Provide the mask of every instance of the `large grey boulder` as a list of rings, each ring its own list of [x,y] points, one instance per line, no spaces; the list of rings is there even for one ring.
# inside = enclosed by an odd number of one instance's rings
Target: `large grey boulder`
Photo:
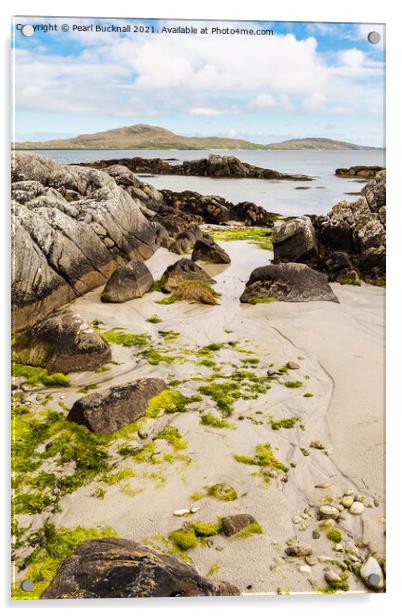
[[[144,378],[128,384],[111,387],[102,391],[86,395],[76,401],[67,416],[67,420],[86,426],[91,432],[106,434],[112,433],[144,416],[147,411],[149,400],[168,387],[162,379],[152,378]]]
[[[274,225],[272,231],[272,236],[275,260],[283,262],[293,262],[304,261],[318,256],[318,248],[316,234],[314,227],[311,221],[308,217],[300,217],[282,221],[277,221]]]
[[[13,251],[12,272],[12,327],[17,330],[32,324],[67,302],[99,285],[104,284],[116,268],[135,258],[141,260],[149,258],[158,246],[158,235],[154,226],[142,213],[140,199],[134,199],[107,174],[97,170],[79,166],[66,166],[41,156],[27,152],[18,152],[14,155],[12,169],[12,247]]]
[[[19,363],[45,368],[50,372],[64,372],[94,370],[111,359],[111,350],[109,346],[96,331],[77,314],[70,311],[54,313],[27,330],[17,333],[13,346],[13,359]]]
[[[193,567],[176,559],[172,556],[160,553],[130,540],[114,538],[83,540],[72,554],[62,564],[52,582],[42,594],[41,599],[106,598],[166,597],[218,595],[236,595],[240,594],[237,588],[225,582],[215,583],[199,575]]]
[[[126,267],[121,267],[114,271],[106,284],[101,296],[101,302],[120,303],[137,298],[142,297],[151,287],[153,283],[153,276],[144,262],[135,260],[128,263]]]
[[[240,298],[241,303],[256,303],[257,299],[275,300],[291,302],[322,301],[338,301],[329,284],[325,275],[314,270],[305,264],[295,263],[283,263],[285,264],[269,265],[255,269],[251,274],[244,291]]]
[[[198,280],[207,282],[210,284],[216,282],[200,266],[190,259],[182,258],[171,265],[166,269],[161,279],[162,289],[165,292],[170,292],[175,290],[179,286],[181,282],[189,280]]]

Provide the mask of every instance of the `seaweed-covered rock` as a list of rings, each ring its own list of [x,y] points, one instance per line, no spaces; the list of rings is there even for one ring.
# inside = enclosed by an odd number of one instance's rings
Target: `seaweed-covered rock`
[[[143,261],[131,261],[125,267],[121,267],[114,271],[106,284],[101,297],[101,301],[112,303],[121,303],[133,299],[141,297],[150,289],[153,283],[153,278],[151,273]]]
[[[199,260],[204,261],[220,264],[227,264],[231,262],[231,260],[229,256],[224,249],[219,246],[213,239],[208,236],[204,236],[203,238],[197,241],[194,247],[192,255],[192,260],[195,261]]]
[[[68,414],[67,419],[74,422],[86,426],[91,432],[106,434],[112,433],[144,416],[148,407],[148,403],[151,398],[168,387],[162,379],[152,378],[144,378],[131,383],[111,387],[102,391],[89,394],[77,400]]]
[[[37,323],[32,327],[16,335],[13,347],[13,357],[16,362],[44,368],[51,372],[64,372],[94,370],[111,359],[111,350],[109,346],[96,331],[77,314],[70,311],[56,313]]]
[[[141,201],[133,198],[108,174],[87,167],[62,165],[50,159],[28,152],[18,152],[14,154],[12,170],[12,246],[13,250],[12,273],[12,328],[16,330],[32,325],[55,309],[105,282],[116,268],[133,259],[148,259],[158,247],[158,237],[154,225],[145,218],[141,210]]]
[[[283,262],[293,262],[304,261],[317,256],[318,252],[316,233],[313,225],[311,221],[308,217],[300,217],[276,222],[273,227],[272,234],[274,253],[274,259]]]
[[[230,584],[223,582],[216,584],[209,580],[200,576],[193,567],[171,556],[159,553],[135,542],[124,539],[104,538],[83,541],[63,563],[58,571],[56,576],[42,595],[41,599],[95,598],[173,597],[211,595],[236,595],[240,594],[237,588]]]
[[[190,259],[182,258],[171,265],[166,269],[162,277],[161,282],[163,291],[170,292],[176,289],[181,282],[189,280],[198,280],[207,282],[211,284],[215,282],[200,266]]]
[[[240,298],[241,303],[254,303],[257,299],[276,300],[294,302],[319,301],[338,301],[329,284],[325,275],[314,270],[305,264],[295,263],[286,263],[282,264],[270,265],[255,269],[251,274],[244,291]]]

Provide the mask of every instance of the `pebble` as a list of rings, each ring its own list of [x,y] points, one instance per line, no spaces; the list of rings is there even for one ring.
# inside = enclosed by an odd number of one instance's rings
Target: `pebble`
[[[305,557],[305,561],[308,565],[313,566],[317,564],[318,562],[318,560],[316,556],[313,555],[309,555]]]
[[[306,564],[307,565],[302,565],[299,567],[299,571],[303,573],[309,573],[311,572],[311,568],[310,566]]]
[[[341,577],[334,571],[332,570],[328,570],[330,571],[325,572],[324,577],[327,583],[335,582],[339,582],[341,581]]]
[[[333,550],[337,552],[341,552],[345,550],[344,549],[341,543],[336,543],[335,545],[334,543]]]
[[[378,562],[374,557],[370,556],[365,563],[361,566],[360,571],[360,576],[367,586],[373,589],[378,590],[382,590],[384,587],[384,575],[382,570]]]
[[[325,449],[325,448],[321,441],[317,439],[310,442],[310,447],[313,448],[321,450]]]
[[[189,510],[191,511],[189,512],[193,514],[198,512],[199,510],[200,512],[200,507],[193,507]]]
[[[353,515],[361,515],[364,511],[365,507],[364,507],[363,503],[359,502],[360,501],[355,501],[352,505],[349,510]]]
[[[329,483],[320,483],[315,485],[315,488],[320,489],[327,489],[331,487],[332,487],[333,484]]]
[[[319,531],[318,530],[314,530],[313,529],[312,534],[313,539],[319,539],[321,535]]]
[[[311,547],[300,545],[293,545],[285,549],[285,553],[289,556],[294,556],[298,557],[303,556],[307,556],[311,555],[312,551]]]
[[[344,496],[353,496],[354,494],[354,493],[353,489],[348,489],[344,491]]]
[[[298,528],[301,531],[303,531],[308,529],[310,524],[309,523],[308,521],[305,521],[301,523]]]
[[[279,373],[275,370],[269,369],[267,371],[267,376],[270,377],[277,375]]]
[[[190,509],[178,509],[173,512],[173,516],[174,515],[178,517],[184,516],[190,513],[191,512]]]
[[[297,524],[301,522],[302,520],[302,519],[300,515],[296,515],[293,519],[293,523]]]
[[[290,362],[287,362],[286,366],[288,369],[295,370],[300,369],[300,365],[297,363],[292,361],[288,361]]]
[[[349,496],[344,496],[340,501],[344,508],[350,508],[352,505],[354,501],[354,499],[352,495],[347,495]]]
[[[359,502],[364,503],[364,502],[366,498],[364,495],[360,495],[356,496],[355,500]]]
[[[336,507],[329,505],[322,505],[319,509],[319,515],[321,519],[337,519],[339,515],[339,511]]]
[[[140,428],[138,431],[138,436],[142,439],[146,439],[148,436],[148,432],[145,430]]]
[[[221,546],[215,546],[215,550],[220,552],[223,551],[224,548]]]

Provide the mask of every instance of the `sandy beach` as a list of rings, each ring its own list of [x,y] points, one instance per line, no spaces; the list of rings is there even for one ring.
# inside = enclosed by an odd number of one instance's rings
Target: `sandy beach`
[[[366,498],[365,516],[355,516],[346,511],[340,524],[346,547],[365,546],[384,557],[384,475],[383,358],[384,289],[364,284],[360,287],[331,285],[340,302],[321,302],[242,305],[238,299],[253,268],[267,264],[273,254],[246,241],[220,242],[232,259],[230,266],[204,265],[221,296],[216,307],[181,302],[165,306],[154,302],[164,296],[157,291],[120,305],[100,303],[100,287],[74,301],[70,307],[88,321],[99,320],[104,328],[121,327],[132,333],[160,337],[160,331],[178,333],[170,343],[164,338],[164,350],[179,360],[169,364],[150,365],[138,351],[113,344],[112,358],[120,363],[104,374],[72,373],[73,388],[56,391],[52,403],[55,407],[61,398],[67,410],[81,394],[77,391],[88,385],[111,386],[146,376],[158,376],[169,382],[182,381],[176,388],[186,395],[196,394],[201,381],[210,374],[210,368],[200,364],[196,349],[215,342],[223,345],[213,356],[218,370],[225,374],[230,368],[253,370],[257,376],[266,375],[268,366],[280,367],[291,361],[301,366],[273,381],[270,390],[251,399],[235,401],[233,414],[227,419],[228,427],[219,429],[200,423],[200,414],[208,412],[216,415],[216,404],[209,398],[190,406],[186,413],[175,413],[147,420],[145,443],[166,426],[177,428],[187,446],[167,462],[162,455],[170,450],[166,441],[157,440],[158,464],[125,460],[115,470],[131,468],[134,476],[116,485],[105,486],[103,499],[94,497],[94,482],[61,499],[61,511],[52,518],[57,527],[113,527],[121,536],[165,550],[167,535],[188,520],[173,515],[176,510],[198,507],[190,521],[214,522],[224,515],[248,513],[254,516],[265,532],[244,538],[214,536],[205,545],[188,551],[188,556],[200,574],[230,581],[244,593],[306,592],[325,587],[324,570],[329,561],[341,561],[345,554],[334,550],[324,531],[315,540],[311,532],[319,528],[313,507],[339,500],[348,489]],[[270,443],[277,459],[290,468],[285,480],[281,474],[265,482],[258,466],[239,463],[233,455],[253,456],[256,445]],[[294,539],[313,549],[314,564],[305,568],[299,558],[284,558],[284,550]],[[146,262],[156,280],[170,264],[177,260],[178,256],[161,248]],[[226,482],[236,489],[238,499],[227,502],[214,499],[203,492],[206,486]],[[299,418],[292,429],[273,430],[269,419]],[[350,590],[366,591],[357,576],[349,576]],[[41,515],[21,517],[22,526],[28,519],[41,526]],[[295,379],[303,384],[295,389],[283,385]],[[162,322],[153,325],[145,320],[156,314]]]

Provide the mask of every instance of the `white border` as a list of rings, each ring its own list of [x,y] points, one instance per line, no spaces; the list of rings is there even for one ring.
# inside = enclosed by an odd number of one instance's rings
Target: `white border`
[[[401,415],[402,355],[401,249],[402,239],[401,160],[401,90],[401,31],[402,27],[401,12],[396,1],[391,2],[366,0],[334,0],[328,3],[322,0],[284,1],[274,3],[261,0],[248,0],[237,5],[233,0],[206,0],[191,3],[180,0],[149,0],[141,4],[128,0],[100,5],[99,0],[74,0],[62,1],[38,0],[34,3],[28,0],[3,0],[0,19],[3,81],[3,91],[8,93],[10,80],[10,24],[12,15],[97,16],[119,16],[202,19],[260,19],[286,21],[337,21],[387,23],[387,145],[388,211],[387,366],[387,563],[388,582],[386,595],[370,595],[267,597],[187,599],[98,601],[21,603],[8,601],[9,559],[8,548],[9,517],[8,506],[9,475],[8,462],[9,438],[8,428],[9,350],[9,224],[9,164],[10,100],[2,96],[2,127],[3,143],[0,149],[2,180],[0,259],[2,292],[0,305],[2,326],[0,342],[1,354],[0,387],[3,403],[0,407],[2,417],[1,434],[3,441],[0,476],[2,487],[1,526],[2,532],[0,570],[0,586],[3,607],[20,614],[26,609],[59,611],[74,608],[75,615],[83,614],[85,609],[118,609],[133,611],[137,614],[170,613],[184,610],[202,614],[207,609],[227,609],[237,615],[246,610],[254,614],[271,612],[286,614],[299,610],[307,611],[311,614],[325,611],[327,615],[349,610],[371,616],[381,610],[391,615],[401,599],[398,593],[402,574],[401,555],[402,546],[401,527],[401,461],[399,455],[402,443]]]

